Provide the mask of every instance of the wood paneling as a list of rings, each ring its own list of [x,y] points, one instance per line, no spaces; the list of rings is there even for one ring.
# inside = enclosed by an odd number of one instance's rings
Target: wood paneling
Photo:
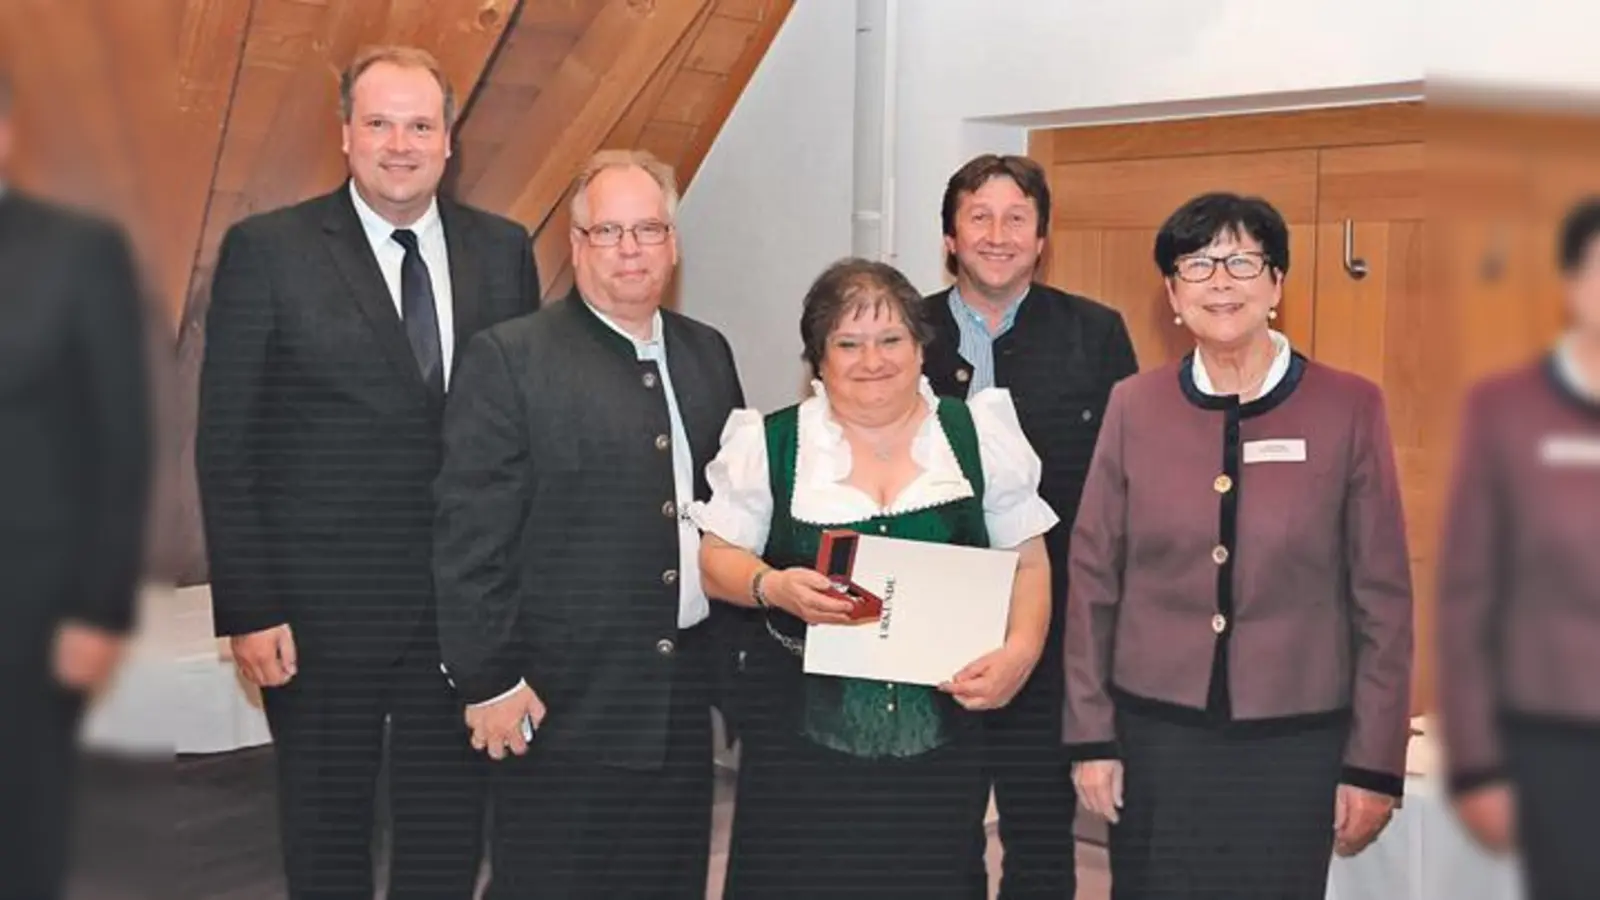
[[[513,12],[516,0],[430,0],[426,3],[391,0],[357,3],[308,3],[303,0],[254,0],[255,7],[212,193],[191,294],[202,300],[217,246],[228,227],[243,216],[299,201],[336,185],[346,172],[340,145],[337,84],[339,72],[364,45],[398,43],[424,47],[435,54],[460,99],[470,95]]]
[[[1159,159],[1082,163],[1055,166],[1050,174],[1053,199],[1052,220],[1056,227],[1072,229],[1087,226],[1121,228],[1160,225],[1183,201],[1206,191],[1227,190],[1257,194],[1269,198],[1289,222],[1313,222],[1317,203],[1317,151],[1304,150],[1189,157],[1179,160]]]
[[[1165,219],[1186,200],[1205,191],[1227,189],[1264,196],[1282,211],[1291,224],[1290,266],[1277,325],[1299,346],[1310,346],[1313,325],[1314,225],[1318,182],[1317,151],[1300,151],[1224,154],[1219,156],[1064,164],[1049,167],[1054,207],[1047,279],[1067,290],[1104,300],[1120,308],[1129,326],[1142,368],[1157,367],[1193,347],[1189,333],[1176,323],[1153,255],[1154,236]]]
[[[516,116],[480,116],[477,104],[459,136],[463,150],[457,193],[473,202],[518,218],[536,232],[535,251],[546,298],[563,297],[571,285],[567,203],[571,180],[581,162],[597,148],[645,148],[676,169],[680,190],[687,186],[787,14],[794,0],[715,0],[701,4],[688,21],[639,22],[640,5],[619,0],[569,0],[559,26],[547,3],[541,15],[530,20],[525,8],[485,80],[480,102],[511,111],[498,97],[512,79],[502,78],[501,67],[527,68],[516,60],[521,54],[544,53],[541,65],[552,72]],[[647,23],[658,40],[670,40],[651,69],[649,56],[638,56],[601,78],[582,77],[595,71],[595,50],[629,39],[641,40]],[[559,123],[572,119],[571,109],[592,106],[592,115],[577,126]],[[588,14],[587,32],[576,36],[569,26]],[[517,134],[527,135],[540,132],[543,142],[531,148]],[[630,91],[616,91],[615,78],[630,82]],[[658,4],[649,15],[661,16],[664,7]],[[691,5],[682,5],[675,15],[688,14]],[[537,124],[541,119],[558,123],[546,128]]]
[[[1220,154],[1422,141],[1426,131],[1424,108],[1419,101],[1368,106],[1332,108],[1292,112],[1216,116],[1155,122],[1066,128],[1037,132],[1031,152],[1038,158],[1047,158],[1057,163],[1216,155]]]
[[[537,250],[549,294],[570,284],[563,196],[579,163],[600,146],[644,146],[677,167],[680,187],[686,186],[794,0],[111,0],[8,0],[0,3],[0,54],[19,87],[17,182],[48,196],[93,208],[127,222],[151,286],[177,328],[177,386],[165,401],[177,421],[163,425],[184,455],[179,465],[176,532],[184,584],[205,580],[204,554],[192,467],[194,408],[211,266],[223,233],[243,216],[293,203],[331,188],[345,176],[337,111],[337,75],[362,46],[392,42],[423,47],[437,55],[463,106],[445,190],[482,207],[511,215],[535,230],[547,225]]]

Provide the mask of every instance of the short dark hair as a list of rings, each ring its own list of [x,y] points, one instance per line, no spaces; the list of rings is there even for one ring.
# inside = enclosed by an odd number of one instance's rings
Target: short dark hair
[[[1225,192],[1213,192],[1194,197],[1170,215],[1157,234],[1154,250],[1155,262],[1164,277],[1175,276],[1179,258],[1203,249],[1223,235],[1253,238],[1262,248],[1268,265],[1282,275],[1288,273],[1290,260],[1288,228],[1281,214],[1265,199]]]
[[[902,273],[892,266],[881,262],[853,257],[841,260],[829,266],[812,284],[804,299],[800,325],[804,359],[810,366],[814,377],[819,376],[828,338],[848,315],[855,316],[887,308],[902,318],[918,347],[926,347],[933,337],[932,327],[925,315],[923,297]]]
[[[1575,274],[1583,265],[1591,247],[1600,235],[1600,196],[1591,196],[1583,199],[1570,210],[1562,224],[1559,251],[1559,262],[1561,273],[1568,275]]]
[[[941,215],[943,234],[953,238],[956,232],[956,214],[961,198],[976,191],[989,181],[999,177],[1010,178],[1026,196],[1032,200],[1038,214],[1037,237],[1048,237],[1051,206],[1051,196],[1046,174],[1042,166],[1025,156],[985,154],[971,159],[953,174],[947,183],[943,197]],[[957,274],[957,261],[954,253],[946,253],[946,271],[952,275]]]

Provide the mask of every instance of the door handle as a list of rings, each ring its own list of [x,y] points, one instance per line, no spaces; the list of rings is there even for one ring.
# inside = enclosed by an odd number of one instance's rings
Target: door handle
[[[1354,221],[1346,218],[1343,225],[1343,266],[1347,273],[1355,280],[1361,280],[1368,274],[1369,268],[1365,260],[1354,257]]]

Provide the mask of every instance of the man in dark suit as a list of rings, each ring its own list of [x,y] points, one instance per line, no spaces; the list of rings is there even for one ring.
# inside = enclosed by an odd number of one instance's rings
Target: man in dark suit
[[[563,302],[484,332],[468,347],[446,414],[435,555],[441,641],[446,665],[468,702],[473,746],[489,753],[496,765],[492,898],[697,898],[705,895],[712,802],[712,654],[697,563],[700,535],[683,511],[692,501],[710,497],[702,468],[716,453],[724,420],[744,402],[730,348],[718,331],[659,307],[677,259],[674,177],[670,169],[643,152],[599,153],[576,182],[572,211],[575,290]]]
[[[145,324],[131,256],[123,233],[108,224],[31,199],[0,180],[0,499],[0,676],[0,799],[0,898],[47,900],[61,895],[67,867],[74,743],[86,696],[111,678],[134,617],[151,467]],[[4,171],[12,139],[10,82],[0,72],[0,172]]]
[[[936,334],[925,355],[925,372],[937,393],[958,398],[991,386],[1010,389],[1022,428],[1044,464],[1040,492],[1062,521],[1046,537],[1052,570],[1053,623],[1043,654],[1012,704],[986,714],[986,762],[995,796],[1004,851],[1001,897],[1071,899],[1075,893],[1074,845],[1075,794],[1061,743],[1064,678],[1062,643],[1069,535],[1112,384],[1138,371],[1130,336],[1119,313],[1093,301],[1033,281],[1049,230],[1050,194],[1044,170],[1025,157],[982,155],[968,162],[949,179],[941,206],[947,268],[956,285],[927,299]]]
[[[457,351],[476,331],[537,308],[537,281],[526,231],[517,224],[435,196],[447,160],[455,106],[450,87],[431,56],[412,48],[380,48],[361,55],[342,76],[343,142],[352,178],[333,193],[238,223],[223,240],[208,319],[196,449],[218,635],[228,635],[242,675],[261,687],[279,761],[281,825],[290,893],[295,897],[371,897],[374,791],[387,728],[392,827],[389,897],[470,898],[480,865],[485,772],[467,743],[458,701],[440,670],[431,577],[432,485],[441,457],[441,417]]]

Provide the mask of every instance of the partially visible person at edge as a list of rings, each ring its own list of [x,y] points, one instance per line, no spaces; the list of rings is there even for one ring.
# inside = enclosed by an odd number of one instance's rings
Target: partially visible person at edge
[[[899,896],[929,899],[986,897],[981,817],[987,801],[980,713],[1011,703],[1039,659],[1049,622],[1049,563],[1042,537],[1058,519],[1037,493],[1040,471],[1005,391],[993,388],[965,400],[937,397],[921,372],[929,331],[921,298],[901,273],[882,263],[848,259],[826,269],[805,297],[799,329],[813,377],[813,397],[764,417],[752,409],[732,413],[723,432],[722,449],[707,470],[712,499],[690,511],[706,534],[700,555],[710,596],[755,612],[763,621],[745,649],[741,710],[742,752],[726,885],[729,900],[772,897]],[[939,688],[804,674],[802,661],[807,625],[843,622],[848,603],[823,594],[827,579],[812,568],[824,528],[965,546],[1015,548],[1020,556],[1003,646],[970,663]]]
[[[1561,229],[1559,257],[1571,327],[1551,350],[1517,370],[1487,378],[1475,387],[1467,399],[1446,523],[1437,596],[1440,717],[1451,792],[1461,821],[1484,846],[1502,852],[1520,847],[1529,900],[1574,900],[1593,897],[1600,888],[1600,854],[1595,853],[1591,824],[1600,803],[1600,555],[1600,200],[1599,196],[1575,205]]]
[[[1177,321],[1194,334],[1196,349],[1179,360],[1125,380],[1114,387],[1074,527],[1066,633],[1067,706],[1064,729],[1079,795],[1087,808],[1109,821],[1113,896],[1119,899],[1164,896],[1247,898],[1323,897],[1332,853],[1360,853],[1384,827],[1403,788],[1412,658],[1412,593],[1401,494],[1383,397],[1375,384],[1305,358],[1273,327],[1289,262],[1289,232],[1280,214],[1263,200],[1222,193],[1198,196],[1173,213],[1158,233],[1154,252]]]
[[[0,71],[0,329],[0,559],[6,585],[0,599],[0,719],[6,730],[0,749],[0,899],[45,900],[62,896],[66,884],[78,728],[90,697],[113,678],[134,620],[150,501],[153,448],[147,320],[127,236],[114,225],[28,196],[7,180],[13,140],[13,89],[7,73]]]
[[[1051,562],[1051,621],[1041,659],[1012,704],[984,714],[986,780],[993,788],[1003,852],[1000,898],[1010,900],[1034,897],[1071,898],[1076,893],[1074,824],[1078,804],[1061,747],[1063,672],[1062,646],[1071,528],[1112,385],[1138,370],[1130,335],[1118,311],[1034,280],[1049,231],[1051,200],[1045,170],[1026,157],[985,155],[970,160],[949,178],[941,208],[947,267],[956,284],[928,298],[927,311],[933,330],[923,370],[939,395],[966,399],[998,386],[1010,392],[1023,432],[1043,462],[1039,493],[1063,521],[1044,536]]]

